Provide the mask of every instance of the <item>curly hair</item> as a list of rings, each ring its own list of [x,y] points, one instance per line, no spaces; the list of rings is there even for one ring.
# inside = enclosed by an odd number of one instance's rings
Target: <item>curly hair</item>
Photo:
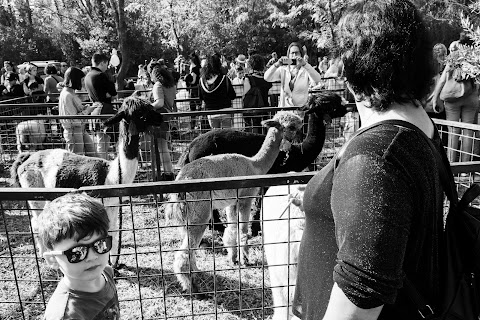
[[[57,74],[57,70],[54,64],[48,64],[45,69],[45,74],[49,75],[53,74]]]
[[[409,0],[386,0],[382,1],[364,0],[349,8],[338,24],[338,31],[340,47],[344,64],[344,73],[350,86],[355,93],[356,98],[369,100],[371,108],[379,111],[388,109],[393,102],[405,102],[419,100],[429,92],[429,82],[433,75],[431,44],[424,22],[419,12]]]
[[[218,55],[214,54],[207,57],[206,63],[201,69],[201,76],[207,79],[209,79],[216,75],[220,75],[222,74],[221,67],[222,66],[220,57]]]
[[[250,56],[249,60],[249,64],[253,70],[258,71],[264,71],[265,66],[265,62],[263,57],[261,55],[257,54],[254,54]]]
[[[165,67],[165,66],[157,62],[151,64],[151,70],[150,75],[152,82],[157,83],[155,82],[160,82],[164,87],[168,88],[172,87],[175,83],[174,77],[173,76]]]

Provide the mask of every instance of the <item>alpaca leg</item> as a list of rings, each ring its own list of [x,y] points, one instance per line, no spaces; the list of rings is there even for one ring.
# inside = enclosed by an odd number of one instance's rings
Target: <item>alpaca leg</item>
[[[188,226],[184,232],[185,236],[180,247],[180,251],[177,251],[175,255],[174,266],[174,271],[184,291],[194,293],[200,292],[196,279],[196,271],[199,270],[196,264],[196,250],[205,231],[207,225],[202,225],[200,226]]]
[[[231,264],[235,264],[238,262],[237,241],[238,214],[236,205],[232,205],[226,208],[227,224],[224,234],[223,239],[224,245],[227,249],[228,255],[228,259]]]
[[[39,257],[43,256],[45,249],[42,242],[39,240],[38,235],[38,227],[37,223],[39,214],[41,213],[46,203],[46,201],[28,201],[29,209],[29,214],[31,218],[31,225],[32,231],[34,235],[34,246],[36,245],[38,252]]]
[[[250,218],[250,214],[252,205],[254,199],[252,198],[245,199],[239,200],[238,207],[239,205],[239,224],[240,222],[239,229],[240,233],[239,237],[240,243],[240,263],[243,265],[247,265],[249,260],[248,234],[248,227]]]
[[[104,202],[108,215],[110,223],[109,228],[109,233],[112,237],[112,248],[110,252],[110,262],[112,267],[116,268],[118,264],[120,252],[120,241],[119,220],[119,216],[120,208],[118,203],[113,203],[109,200],[105,199]]]

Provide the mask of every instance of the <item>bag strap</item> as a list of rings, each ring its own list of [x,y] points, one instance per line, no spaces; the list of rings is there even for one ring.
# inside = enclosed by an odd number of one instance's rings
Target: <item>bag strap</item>
[[[451,205],[458,206],[458,197],[453,176],[448,159],[444,150],[440,150],[435,146],[430,138],[420,129],[411,123],[401,120],[386,120],[374,124],[371,126],[363,128],[355,133],[352,137],[335,156],[335,161],[334,170],[338,165],[346,149],[353,139],[359,135],[371,129],[383,124],[405,127],[414,130],[422,136],[431,149],[440,172],[440,179],[445,193],[450,201]],[[420,315],[424,319],[432,319],[435,315],[435,314],[432,308],[416,288],[407,276],[404,280],[404,288],[408,296],[417,309]],[[473,191],[472,191],[468,199],[472,197],[472,201],[480,193],[480,186]],[[471,202],[466,199],[465,201]]]

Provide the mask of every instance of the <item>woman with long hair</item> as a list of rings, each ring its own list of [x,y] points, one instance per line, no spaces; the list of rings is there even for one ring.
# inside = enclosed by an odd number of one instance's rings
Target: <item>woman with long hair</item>
[[[280,95],[278,105],[278,107],[302,107],[307,103],[309,86],[314,85],[321,80],[321,76],[308,62],[304,57],[304,48],[297,42],[292,42],[287,49],[287,56],[279,58],[264,74],[264,79],[269,82],[281,81]]]
[[[200,99],[204,104],[206,110],[219,110],[232,107],[232,101],[237,96],[229,78],[222,73],[221,62],[219,55],[215,54],[207,57],[206,64],[201,68],[201,73],[199,89],[199,95]],[[210,125],[213,129],[226,128],[232,128],[232,114],[216,114],[214,115],[208,115],[208,120]]]
[[[93,105],[84,106],[75,91],[82,89],[82,81],[86,75],[79,68],[73,67],[69,67],[66,71],[62,90],[59,96],[59,116],[82,115],[88,115],[97,107]],[[63,128],[63,135],[66,142],[68,152],[69,151],[78,154],[90,156],[96,156],[96,154],[94,143],[92,139],[85,130],[85,123],[78,119],[62,119],[60,122]]]

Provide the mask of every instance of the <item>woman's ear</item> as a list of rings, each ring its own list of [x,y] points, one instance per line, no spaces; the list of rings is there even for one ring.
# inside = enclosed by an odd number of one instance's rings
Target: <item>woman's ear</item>
[[[45,252],[44,251],[43,256],[49,266],[52,268],[58,269],[59,267],[57,260],[54,255],[50,254],[50,252]]]

